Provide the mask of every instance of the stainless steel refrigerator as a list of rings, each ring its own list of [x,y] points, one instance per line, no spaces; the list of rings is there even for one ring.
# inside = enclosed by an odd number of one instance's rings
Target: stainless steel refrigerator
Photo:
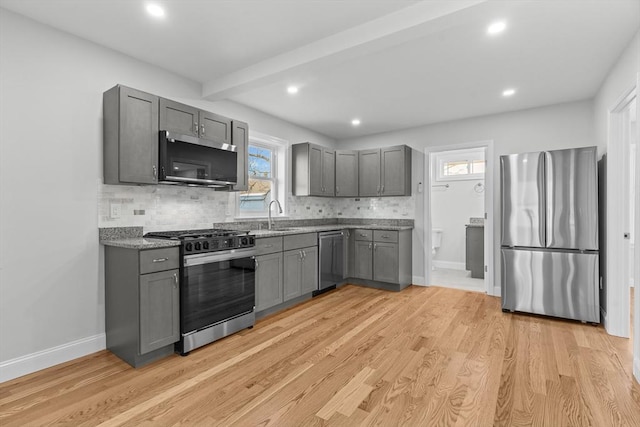
[[[585,322],[600,322],[599,300],[597,147],[581,148],[501,156],[502,254],[502,307],[504,311],[519,311],[579,320]]]

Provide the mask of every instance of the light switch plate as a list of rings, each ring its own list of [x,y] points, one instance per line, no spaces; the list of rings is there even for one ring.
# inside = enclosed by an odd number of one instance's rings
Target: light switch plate
[[[121,214],[121,204],[117,203],[112,203],[110,206],[110,217],[113,219],[120,218]]]

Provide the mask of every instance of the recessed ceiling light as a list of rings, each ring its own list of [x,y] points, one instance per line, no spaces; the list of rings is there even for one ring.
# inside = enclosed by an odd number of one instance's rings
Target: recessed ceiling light
[[[156,4],[150,3],[151,4],[147,4],[146,9],[148,13],[152,16],[157,18],[161,18],[165,16],[165,13],[164,9],[160,6]]]
[[[360,119],[353,119],[351,122],[351,123],[353,126],[357,126],[360,125],[361,122]]]
[[[290,94],[294,94],[298,93],[299,89],[298,87],[294,86],[290,86],[287,88],[287,92]]]
[[[506,23],[503,21],[499,21],[491,24],[487,29],[487,33],[492,35],[497,34],[503,32],[506,28]]]
[[[515,94],[516,90],[514,89],[507,89],[503,91],[502,94],[503,97],[509,97]]]

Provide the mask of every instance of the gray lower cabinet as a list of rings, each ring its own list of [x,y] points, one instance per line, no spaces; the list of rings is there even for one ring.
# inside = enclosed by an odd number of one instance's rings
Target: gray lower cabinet
[[[335,155],[335,195],[338,197],[358,197],[358,173],[359,169],[358,164],[358,151],[346,150],[336,150]]]
[[[287,301],[292,299],[312,292],[318,288],[318,248],[315,246],[301,249],[297,249],[284,252],[284,300]]]
[[[279,252],[271,254],[256,256],[256,311],[261,311],[279,304],[283,302],[283,252]]]
[[[160,109],[159,124],[160,130],[164,130],[180,134],[193,136],[218,142],[230,144],[232,137],[232,126],[231,119],[181,103],[160,97]]]
[[[156,184],[158,168],[158,119],[159,97],[154,95],[123,86],[118,85],[103,93],[103,156],[104,180],[105,184]]]
[[[132,366],[137,367],[173,353],[175,344],[179,339],[179,247],[143,250],[105,246],[105,292],[106,334],[107,348]]]
[[[410,285],[412,279],[411,274],[412,263],[411,256],[411,230],[394,231],[380,230],[368,230],[356,229],[354,233],[354,256],[352,270],[354,278],[375,282],[380,282],[397,285],[402,287]]]

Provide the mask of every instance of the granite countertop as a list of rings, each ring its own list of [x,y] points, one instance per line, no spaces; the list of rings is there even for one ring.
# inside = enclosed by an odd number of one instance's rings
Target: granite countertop
[[[399,231],[402,230],[410,230],[414,227],[410,226],[376,225],[372,224],[359,224],[355,225],[347,224],[338,224],[334,225],[322,225],[312,226],[290,227],[280,229],[266,230],[251,230],[250,234],[259,238],[266,237],[272,237],[296,234],[330,231],[334,230],[353,229],[389,230]]]
[[[172,247],[180,246],[180,241],[176,240],[152,239],[150,238],[135,237],[131,238],[116,238],[105,240],[101,240],[100,243],[106,246],[110,246],[117,247],[135,249],[148,249]]]
[[[142,227],[115,227],[111,228],[99,228],[99,239],[101,244],[108,246],[136,249],[148,249],[172,247],[180,246],[181,242],[177,240],[170,240],[147,238],[143,238],[143,231]],[[341,224],[304,225],[287,227],[278,227],[277,222],[275,229],[271,230],[266,229],[250,230],[249,234],[253,235],[258,238],[271,237],[299,234],[348,229],[394,230],[396,231],[413,229],[413,225],[367,224]]]

